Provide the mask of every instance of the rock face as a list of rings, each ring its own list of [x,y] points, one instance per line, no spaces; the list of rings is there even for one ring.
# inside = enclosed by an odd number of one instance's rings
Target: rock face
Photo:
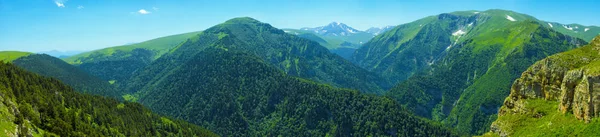
[[[600,72],[599,74],[600,67],[598,64],[600,61],[600,36],[597,36],[589,45],[570,51],[557,54],[537,62],[526,71],[522,73],[521,77],[513,83],[509,97],[506,98],[503,105],[498,114],[501,116],[508,114],[524,114],[529,110],[525,108],[525,100],[539,98],[550,101],[556,101],[560,102],[558,107],[560,112],[565,113],[571,113],[578,119],[588,122],[594,117],[600,116]],[[508,135],[495,123],[491,126],[492,132],[502,135]]]

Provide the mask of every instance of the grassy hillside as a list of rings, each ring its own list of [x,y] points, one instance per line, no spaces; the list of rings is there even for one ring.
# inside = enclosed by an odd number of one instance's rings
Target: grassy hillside
[[[354,54],[353,59],[361,66],[400,82],[387,94],[396,99],[417,114],[443,122],[447,125],[456,127],[459,131],[480,134],[488,131],[489,127],[508,92],[511,83],[531,64],[552,54],[575,48],[587,42],[558,32],[541,24],[531,16],[510,11],[498,10],[479,11],[470,11],[447,13],[429,17],[404,25],[400,25],[386,33],[377,36]]]
[[[32,54],[32,53],[27,52],[13,51],[0,51],[0,61],[7,62],[11,62],[16,59],[18,58]]]
[[[97,96],[85,95],[76,92],[68,86],[64,85],[59,81],[55,79],[47,78],[25,71],[11,64],[0,63],[0,84],[0,104],[0,135],[13,136],[216,136],[214,133],[202,128],[182,121],[174,120],[152,113],[147,109],[136,103],[121,103],[113,99],[108,99]]]
[[[189,38],[202,33],[200,32],[192,32],[158,38],[139,43],[128,45],[107,48],[88,52],[72,56],[64,59],[68,63],[76,65],[83,70],[106,81],[110,81],[117,87],[127,82],[133,73],[140,68],[144,67],[170,50],[183,42]]]
[[[83,53],[63,59],[67,62],[71,64],[80,64],[88,62],[91,62],[99,60],[103,60],[107,56],[111,56],[117,52],[121,51],[127,53],[139,48],[146,49],[154,52],[153,58],[155,59],[159,57],[165,53],[173,47],[177,46],[179,44],[189,38],[200,33],[202,33],[200,31],[192,32],[174,35],[158,38],[138,43],[107,48]],[[125,55],[120,58],[128,57],[128,55]]]

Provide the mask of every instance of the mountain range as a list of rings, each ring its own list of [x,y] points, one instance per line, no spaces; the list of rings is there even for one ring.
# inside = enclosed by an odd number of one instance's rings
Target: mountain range
[[[311,28],[307,27],[299,29],[282,29],[287,33],[293,34],[303,38],[318,42],[318,43],[327,48],[332,52],[341,56],[346,59],[350,59],[355,50],[375,36],[381,33],[389,30],[394,27],[389,26],[378,28],[374,27],[369,29],[366,31],[361,31],[353,28],[343,23],[337,22],[333,22],[327,25],[319,27]]]
[[[598,103],[600,46],[600,27],[542,21],[532,16],[512,11],[493,9],[484,11],[460,11],[429,16],[412,22],[361,31],[338,22],[315,28],[281,29],[249,17],[233,18],[204,30],[162,37],[142,42],[90,51],[61,59],[46,54],[12,51],[0,51],[0,79],[4,84],[0,84],[0,128],[0,134],[19,136],[55,135],[60,136],[328,136],[468,136],[473,135],[496,136],[597,136]]]
[[[399,82],[387,95],[396,99],[419,115],[440,121],[445,124],[456,128],[462,132],[481,134],[488,131],[490,125],[502,103],[503,97],[508,95],[511,82],[536,61],[555,53],[566,51],[586,44],[586,42],[574,36],[565,35],[549,27],[544,26],[539,20],[527,15],[505,10],[490,10],[486,11],[467,11],[448,13],[427,17],[410,23],[404,24],[374,38],[356,51],[352,58],[354,62],[366,69],[386,77],[394,83]]]

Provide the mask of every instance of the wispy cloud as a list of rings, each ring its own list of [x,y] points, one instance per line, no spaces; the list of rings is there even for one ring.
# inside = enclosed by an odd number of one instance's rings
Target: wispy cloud
[[[69,0],[54,0],[54,3],[58,6],[56,7],[63,8],[66,6],[64,4]]]
[[[84,9],[85,7],[80,5],[76,8],[79,9]]]
[[[154,11],[158,11],[160,9],[156,7],[152,7],[152,8]]]
[[[64,3],[59,2],[55,2],[55,3],[58,7],[62,8],[66,7],[64,5]]]
[[[137,12],[140,14],[150,14],[151,12],[145,10],[145,9],[141,9]]]

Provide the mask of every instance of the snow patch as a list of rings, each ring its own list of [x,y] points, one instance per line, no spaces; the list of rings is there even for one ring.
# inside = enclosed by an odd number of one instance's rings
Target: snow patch
[[[457,36],[466,34],[466,32],[461,29],[451,34],[454,36]]]
[[[507,19],[514,22],[515,21],[516,21],[514,18],[508,15],[506,15],[506,19]]]
[[[569,26],[563,25],[564,28],[569,30],[573,30],[573,28]]]
[[[584,32],[588,32],[586,31],[590,30],[590,28],[586,28],[585,27]]]
[[[481,12],[479,12],[474,12],[474,14],[477,14]]]
[[[347,31],[351,33],[357,33],[351,29],[347,28]]]
[[[291,31],[284,30],[285,33],[289,33]]]
[[[467,25],[470,27],[473,25],[473,22],[472,22]]]
[[[550,23],[547,24],[552,28],[554,26]]]

